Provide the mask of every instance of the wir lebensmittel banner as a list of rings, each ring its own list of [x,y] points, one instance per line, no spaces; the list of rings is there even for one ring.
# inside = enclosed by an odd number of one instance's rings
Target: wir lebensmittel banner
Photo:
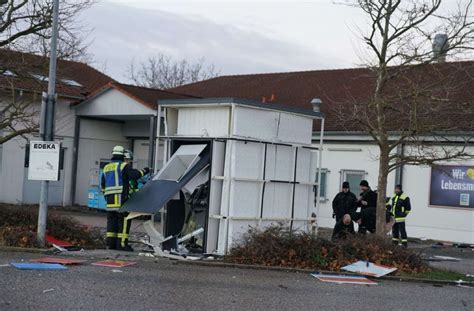
[[[430,205],[441,206],[461,207],[474,208],[474,166],[458,166],[438,165],[436,166],[432,166],[430,192]]]

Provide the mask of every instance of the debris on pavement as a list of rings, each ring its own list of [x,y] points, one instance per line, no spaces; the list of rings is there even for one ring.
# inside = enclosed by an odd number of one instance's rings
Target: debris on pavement
[[[446,261],[459,262],[460,260],[461,259],[447,256],[443,256],[435,255],[430,257],[424,258],[424,260],[429,261]]]
[[[52,288],[44,290],[43,289],[43,293],[47,293],[55,290]]]
[[[64,247],[54,244],[51,245],[56,249],[56,253],[64,252],[68,252],[79,251],[83,252],[84,250],[83,248],[76,246],[66,246]]]
[[[380,277],[391,273],[397,270],[397,268],[390,267],[377,264],[366,261],[358,261],[350,265],[345,266],[340,269],[342,269],[346,271],[358,273],[364,275],[376,277]]]
[[[124,267],[135,265],[138,263],[136,262],[129,261],[115,260],[105,260],[103,261],[96,262],[91,264],[96,266],[111,267],[115,267],[119,268]]]
[[[46,238],[45,236],[47,242],[52,245],[57,245],[57,246],[66,248],[67,247],[72,246],[74,245],[69,242],[58,239],[50,235],[46,234]]]
[[[112,269],[111,271],[114,273],[121,273],[124,271],[117,269]]]
[[[68,268],[60,264],[39,263],[11,263],[11,265],[20,270],[67,270]]]
[[[148,257],[153,257],[153,258],[156,256],[151,253],[145,252],[141,252],[137,255],[139,256]]]
[[[44,257],[46,258],[41,258],[31,259],[30,262],[49,263],[54,263],[66,265],[76,265],[85,262],[85,260],[70,259],[62,258],[48,257]]]
[[[334,274],[316,273],[312,273],[311,275],[321,281],[326,282],[330,282],[340,284],[348,284],[371,285],[378,285],[378,283],[368,279],[366,277],[362,276],[349,275],[339,274]]]

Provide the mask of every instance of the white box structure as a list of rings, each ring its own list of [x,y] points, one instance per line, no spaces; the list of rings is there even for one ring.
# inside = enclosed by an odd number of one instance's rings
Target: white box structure
[[[317,174],[320,163],[321,146],[314,148],[311,144],[314,119],[320,119],[322,141],[324,119],[321,113],[310,110],[291,108],[279,105],[232,98],[211,99],[164,100],[159,102],[159,114],[165,130],[165,135],[158,138],[165,142],[163,150],[156,150],[164,153],[165,164],[163,168],[152,180],[162,182],[144,186],[155,189],[143,194],[143,198],[159,191],[169,186],[163,185],[172,168],[184,166],[177,162],[175,152],[182,153],[193,145],[192,149],[202,153],[192,162],[201,166],[193,172],[189,182],[183,177],[188,187],[184,184],[178,188],[189,194],[198,182],[208,182],[207,208],[201,224],[205,229],[203,235],[203,252],[208,253],[225,254],[240,237],[252,227],[264,227],[270,224],[281,223],[297,230],[310,231],[320,201],[315,199]],[[181,208],[178,202],[180,196],[173,192],[173,199],[166,202],[164,212],[164,236],[177,234],[175,223],[181,216],[177,216],[176,211]],[[154,213],[163,207],[155,205],[151,211],[147,206],[155,199],[136,201],[132,198],[131,202],[126,204],[126,211],[142,214]],[[204,161],[204,149],[209,151],[208,164],[198,164]],[[164,204],[164,199],[151,204]],[[167,230],[175,225],[174,232]],[[185,172],[191,172],[193,168],[189,167]]]

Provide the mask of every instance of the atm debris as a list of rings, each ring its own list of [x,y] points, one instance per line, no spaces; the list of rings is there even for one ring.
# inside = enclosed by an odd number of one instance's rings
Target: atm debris
[[[41,263],[11,263],[12,266],[19,270],[67,270],[68,268],[63,265],[59,264]]]
[[[51,257],[47,257],[45,258],[38,258],[29,260],[30,262],[47,263],[53,263],[65,265],[77,265],[85,262],[85,260],[81,260],[64,258]]]
[[[136,265],[138,263],[136,262],[131,261],[113,260],[103,260],[105,261],[101,261],[93,263],[92,264],[92,265],[97,266],[108,267],[119,268]]]
[[[390,267],[381,265],[366,261],[358,261],[350,265],[341,268],[343,270],[360,274],[364,275],[378,278],[391,273],[397,270],[397,268]]]
[[[369,285],[378,285],[378,283],[368,279],[366,277],[362,276],[349,275],[339,274],[314,273],[313,273],[311,275],[319,280],[324,282],[328,282],[340,284],[346,284]]]

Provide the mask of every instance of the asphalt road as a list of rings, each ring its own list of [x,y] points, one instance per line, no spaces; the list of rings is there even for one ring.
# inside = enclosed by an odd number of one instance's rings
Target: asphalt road
[[[387,281],[382,281],[376,286],[354,285],[341,285],[321,282],[307,274],[287,272],[177,265],[167,260],[159,260],[155,262],[140,261],[136,266],[121,268],[119,272],[113,272],[111,268],[92,266],[93,258],[88,258],[88,262],[83,265],[70,267],[68,271],[21,271],[11,267],[0,267],[0,310],[383,310],[474,310],[474,289],[449,286],[438,287],[428,284],[406,283]],[[0,253],[0,265],[41,256],[36,254],[20,253]]]

